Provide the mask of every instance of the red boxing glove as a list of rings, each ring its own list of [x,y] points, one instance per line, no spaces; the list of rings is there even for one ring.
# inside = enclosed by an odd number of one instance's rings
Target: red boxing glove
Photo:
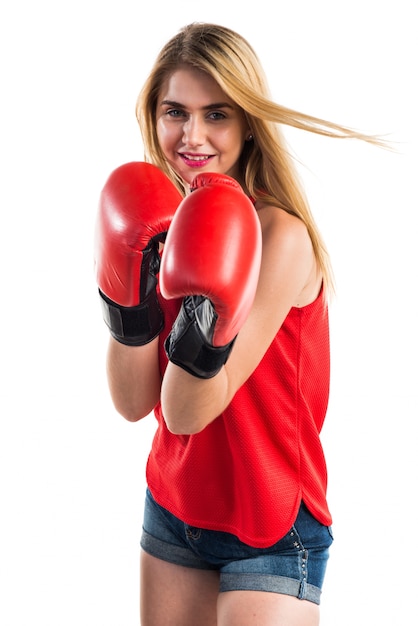
[[[112,172],[101,193],[95,235],[95,273],[101,299],[104,319],[113,337],[123,344],[135,346],[147,343],[159,334],[164,324],[163,315],[158,302],[156,290],[158,272],[160,264],[159,243],[164,240],[175,211],[182,198],[181,194],[167,177],[155,166],[147,163],[133,162],[121,166]]]
[[[201,378],[209,378],[217,374],[228,358],[236,336],[246,319],[253,303],[257,286],[261,259],[261,228],[254,206],[237,182],[229,176],[209,173],[198,175],[193,181],[191,194],[184,199],[178,209],[169,230],[163,252],[160,277],[160,290],[166,299],[184,297],[182,307],[165,345],[169,359],[190,373]]]

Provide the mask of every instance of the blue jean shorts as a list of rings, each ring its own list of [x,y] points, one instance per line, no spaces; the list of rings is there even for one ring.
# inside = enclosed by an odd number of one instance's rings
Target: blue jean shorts
[[[144,551],[157,558],[179,565],[193,568],[218,571],[220,575],[220,592],[239,590],[264,591],[289,595],[319,604],[323,582],[331,544],[333,540],[332,529],[319,523],[302,502],[297,518],[288,533],[270,548],[255,548],[245,544],[232,534],[189,526],[157,504],[147,488],[141,546]]]

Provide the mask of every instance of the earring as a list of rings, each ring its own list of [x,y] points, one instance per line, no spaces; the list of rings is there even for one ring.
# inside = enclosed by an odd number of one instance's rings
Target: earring
[[[248,141],[252,141],[253,139],[253,135],[251,134],[249,134],[246,140]]]

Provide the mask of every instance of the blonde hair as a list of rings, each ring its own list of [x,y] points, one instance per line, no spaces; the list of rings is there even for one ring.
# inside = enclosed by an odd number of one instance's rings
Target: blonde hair
[[[182,28],[162,49],[138,97],[136,112],[144,144],[144,158],[161,168],[184,194],[186,190],[181,179],[166,161],[159,144],[156,129],[156,118],[157,102],[163,82],[180,66],[192,66],[210,75],[227,95],[245,112],[253,140],[245,143],[240,164],[246,187],[251,196],[273,206],[277,206],[301,219],[307,227],[318,264],[328,291],[333,291],[333,273],[328,253],[312,214],[283,135],[278,125],[283,124],[325,136],[339,138],[357,138],[373,143],[379,143],[379,139],[363,134],[342,126],[283,107],[271,100],[264,71],[254,50],[244,38],[229,28],[207,23],[193,23]]]

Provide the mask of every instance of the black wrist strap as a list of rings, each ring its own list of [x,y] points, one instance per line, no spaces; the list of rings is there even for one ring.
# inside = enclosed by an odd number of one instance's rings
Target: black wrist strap
[[[164,325],[164,320],[163,313],[158,302],[156,291],[151,292],[143,303],[133,307],[124,307],[119,305],[111,300],[99,289],[100,300],[102,305],[102,311],[104,320],[109,329],[112,336],[120,343],[131,346],[138,346],[147,344],[155,338],[161,331]]]
[[[165,342],[165,350],[170,361],[196,377],[206,379],[211,378],[217,374],[228,359],[234,343],[235,338],[225,346],[217,347],[212,346],[204,337],[198,322],[195,317],[190,318],[186,312],[183,304],[172,330]]]

